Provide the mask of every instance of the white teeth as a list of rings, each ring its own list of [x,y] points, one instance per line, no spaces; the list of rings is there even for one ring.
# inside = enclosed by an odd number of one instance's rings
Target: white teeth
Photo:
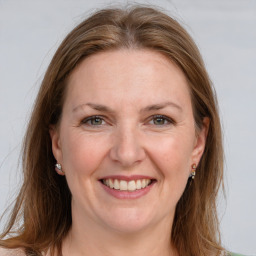
[[[143,179],[141,184],[142,188],[145,188],[146,186],[146,181],[147,180]]]
[[[125,191],[123,190],[127,190],[127,181],[121,180],[120,183],[120,190]]]
[[[114,184],[112,180],[110,178],[109,181],[109,186],[110,188],[114,188]]]
[[[137,189],[141,189],[142,188],[141,184],[141,180],[137,180],[136,183],[136,187]]]
[[[127,191],[133,191],[141,189],[146,187],[150,184],[151,180],[149,179],[148,179],[132,180],[128,182],[124,180],[112,179],[104,179],[103,182],[103,184],[111,188],[116,190]]]
[[[117,179],[115,179],[114,182],[114,189],[119,189],[120,187],[119,183]]]
[[[129,191],[133,191],[136,190],[136,184],[134,180],[130,181],[128,183],[128,189]]]

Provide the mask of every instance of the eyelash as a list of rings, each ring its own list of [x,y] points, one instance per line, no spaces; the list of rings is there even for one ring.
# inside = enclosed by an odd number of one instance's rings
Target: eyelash
[[[172,124],[176,124],[176,123],[173,119],[168,117],[164,115],[154,115],[148,118],[148,123],[153,122],[149,125],[158,126],[166,126]],[[81,123],[82,124],[90,126],[101,126],[106,124],[92,124],[93,121],[97,120],[97,119],[101,121],[106,123],[103,116],[99,116],[95,115],[96,116],[90,116],[82,120]],[[164,121],[164,123],[162,124],[155,124],[154,122],[156,119],[160,119]],[[90,121],[91,123],[89,123]]]

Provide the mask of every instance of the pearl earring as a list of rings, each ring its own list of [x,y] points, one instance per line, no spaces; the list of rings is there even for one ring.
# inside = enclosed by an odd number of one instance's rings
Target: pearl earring
[[[63,170],[62,171],[62,167],[60,163],[56,163],[55,165],[55,169],[58,174],[61,174],[59,172],[63,173],[64,174],[65,174]]]

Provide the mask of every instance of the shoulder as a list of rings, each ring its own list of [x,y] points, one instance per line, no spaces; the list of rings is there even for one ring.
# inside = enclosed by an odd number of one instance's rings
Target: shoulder
[[[25,254],[23,250],[19,249],[7,249],[0,247],[0,256],[25,256]]]

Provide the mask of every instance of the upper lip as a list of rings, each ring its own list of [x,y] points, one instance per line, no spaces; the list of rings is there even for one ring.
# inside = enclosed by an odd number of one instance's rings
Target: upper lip
[[[119,175],[108,175],[110,176],[105,176],[99,179],[100,180],[113,179],[113,180],[117,179],[118,180],[122,180],[129,181],[133,180],[137,181],[135,180],[146,179],[155,180],[155,178],[150,176],[142,175],[133,175],[129,176]]]

